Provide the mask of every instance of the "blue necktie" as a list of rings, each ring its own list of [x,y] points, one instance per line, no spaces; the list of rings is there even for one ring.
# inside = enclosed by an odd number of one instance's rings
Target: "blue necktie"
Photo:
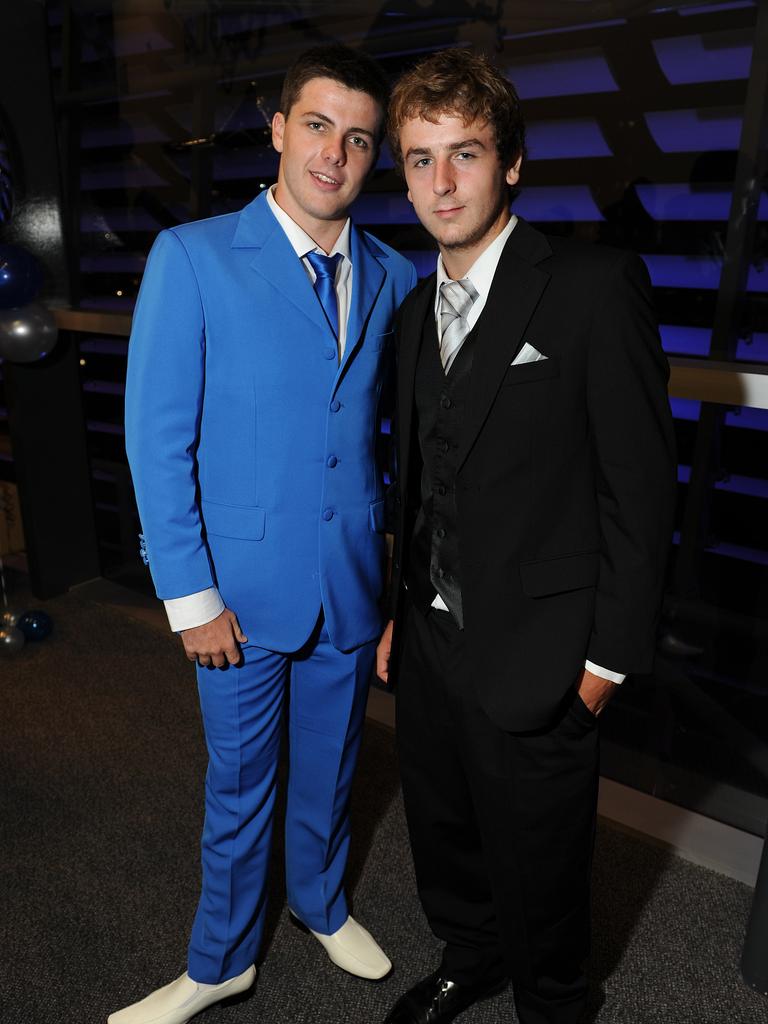
[[[316,252],[310,252],[306,256],[316,274],[314,287],[329,323],[337,339],[339,335],[338,308],[335,281],[337,264],[342,257],[340,252],[330,257]]]

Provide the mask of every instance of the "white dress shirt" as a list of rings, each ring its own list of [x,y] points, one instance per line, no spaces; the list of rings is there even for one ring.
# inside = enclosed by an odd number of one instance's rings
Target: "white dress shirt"
[[[487,300],[502,251],[517,222],[517,217],[512,213],[509,222],[502,231],[485,249],[461,280],[469,279],[477,292],[477,296],[466,317],[469,329],[471,331],[482,312]],[[441,255],[438,255],[436,272],[436,290],[434,311],[438,340],[441,332],[440,315],[440,288],[444,282],[452,280],[445,270]],[[588,671],[603,678],[618,684],[622,683],[625,678],[625,674],[606,669],[587,660],[584,665]],[[445,611],[449,610],[441,596],[437,593],[431,607]]]
[[[502,251],[517,222],[517,218],[513,213],[509,222],[498,236],[484,250],[461,280],[469,279],[477,292],[477,296],[466,317],[469,331],[474,327],[485,306]],[[438,339],[441,331],[440,316],[440,288],[443,283],[452,280],[445,270],[441,254],[437,258],[436,279],[435,315]]]
[[[332,256],[338,253],[342,256],[337,265],[335,281],[338,309],[339,336],[338,340],[339,360],[343,359],[352,291],[353,271],[351,260],[350,239],[351,223],[348,218],[331,252],[326,254],[303,229],[280,207],[274,197],[274,184],[267,192],[267,203],[301,262],[313,286],[317,275],[306,258],[307,254],[313,252]],[[226,607],[217,589],[213,587],[190,595],[164,601],[171,629],[176,632],[204,624],[216,618]]]
[[[275,185],[267,191],[267,201],[270,208],[299,258],[313,286],[317,276],[306,257],[308,253],[314,252],[330,256],[341,254],[342,258],[338,263],[336,271],[335,282],[338,310],[339,336],[339,360],[343,359],[345,348],[348,317],[351,300],[353,271],[351,260],[350,240],[351,222],[348,218],[332,250],[328,254],[280,207],[274,197]]]

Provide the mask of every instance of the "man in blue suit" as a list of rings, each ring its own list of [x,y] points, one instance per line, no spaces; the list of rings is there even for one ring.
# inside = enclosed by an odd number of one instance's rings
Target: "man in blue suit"
[[[393,314],[417,279],[410,263],[350,223],[347,212],[375,163],[389,86],[369,58],[342,47],[321,47],[305,53],[288,73],[272,128],[274,146],[281,155],[277,184],[239,212],[162,231],[152,249],[136,309],[130,347],[126,401],[126,441],[144,533],[143,547],[156,587],[189,659],[195,662],[209,758],[202,854],[202,894],[192,930],[186,974],[137,1003],[111,1015],[108,1024],[183,1024],[204,1008],[251,986],[262,934],[282,708],[290,690],[286,857],[288,906],[295,920],[313,933],[335,964],[360,977],[381,978],[392,965],[368,932],[349,915],[342,882],[349,844],[348,802],[378,634],[384,558],[383,488],[375,457],[382,378],[391,347]]]

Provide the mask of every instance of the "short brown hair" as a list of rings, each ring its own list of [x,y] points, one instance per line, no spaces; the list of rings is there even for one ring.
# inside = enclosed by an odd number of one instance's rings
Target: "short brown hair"
[[[312,79],[324,77],[336,81],[350,89],[361,91],[372,97],[382,111],[382,130],[389,92],[389,83],[379,65],[367,54],[339,44],[331,44],[312,48],[304,52],[289,69],[283,83],[280,101],[280,111],[286,117],[297,100],[302,89]]]
[[[403,172],[403,156],[399,141],[399,132],[405,122],[415,116],[434,122],[444,113],[461,117],[467,125],[477,120],[491,124],[493,129],[499,160],[505,170],[513,166],[520,156],[525,156],[525,126],[518,96],[514,86],[484,57],[465,49],[458,48],[440,51],[430,55],[400,77],[390,97],[387,124],[387,132],[394,159],[399,170]]]

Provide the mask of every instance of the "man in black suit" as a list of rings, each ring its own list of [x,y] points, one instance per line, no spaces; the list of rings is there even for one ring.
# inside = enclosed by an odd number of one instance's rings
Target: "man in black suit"
[[[573,1024],[583,1017],[587,986],[583,970],[589,939],[589,889],[598,775],[597,717],[626,673],[650,671],[675,492],[673,432],[666,392],[668,368],[658,340],[645,264],[631,253],[545,236],[508,210],[524,153],[524,127],[515,89],[487,61],[462,49],[432,54],[397,83],[390,104],[390,139],[417,215],[439,246],[438,270],[415,289],[401,307],[398,323],[398,472],[392,618],[380,644],[377,668],[387,680],[390,657],[398,675],[397,732],[406,808],[420,898],[432,930],[446,944],[439,968],[400,998],[386,1024],[439,1024],[512,982],[520,1024]]]

